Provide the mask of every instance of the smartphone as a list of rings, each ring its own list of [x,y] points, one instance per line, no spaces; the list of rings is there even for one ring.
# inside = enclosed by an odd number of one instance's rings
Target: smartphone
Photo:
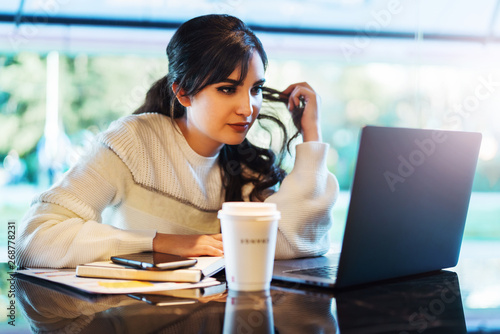
[[[161,270],[174,269],[192,266],[196,264],[197,260],[176,255],[156,252],[144,252],[140,253],[135,253],[122,255],[112,256],[111,259],[114,263],[127,265],[132,267],[150,270]]]

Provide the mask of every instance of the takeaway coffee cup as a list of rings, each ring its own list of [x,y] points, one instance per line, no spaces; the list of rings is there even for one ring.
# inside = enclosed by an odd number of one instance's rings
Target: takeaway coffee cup
[[[225,202],[218,214],[221,224],[225,262],[226,277],[229,289],[239,291],[257,291],[270,289],[274,260],[278,223],[281,216],[274,203],[248,202]]]

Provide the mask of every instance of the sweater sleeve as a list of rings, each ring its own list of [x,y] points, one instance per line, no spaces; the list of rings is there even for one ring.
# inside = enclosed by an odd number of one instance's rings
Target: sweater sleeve
[[[295,164],[293,169],[288,176],[284,179],[280,188],[277,192],[267,198],[265,202],[271,202],[276,204],[281,213],[282,217],[279,223],[275,259],[286,259],[321,255],[327,252],[330,246],[329,232],[332,222],[331,211],[339,192],[339,186],[336,177],[328,171],[326,164],[326,158],[329,144],[317,142],[307,142],[297,145]]]
[[[55,268],[72,267],[83,263],[107,259],[112,255],[123,253],[152,250],[152,241],[157,231],[152,230],[123,230],[101,223],[101,212],[108,206],[119,203],[125,191],[125,179],[131,178],[129,170],[110,149],[98,144],[94,149],[66,174],[60,182],[36,198],[24,218],[20,227],[18,246],[18,264],[25,267],[51,267]]]

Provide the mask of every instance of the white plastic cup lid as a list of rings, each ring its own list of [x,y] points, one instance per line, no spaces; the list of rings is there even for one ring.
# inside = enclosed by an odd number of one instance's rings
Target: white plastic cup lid
[[[218,218],[221,218],[221,216],[240,216],[263,217],[270,217],[278,219],[282,216],[278,210],[275,203],[249,202],[224,202],[221,209],[218,213]]]

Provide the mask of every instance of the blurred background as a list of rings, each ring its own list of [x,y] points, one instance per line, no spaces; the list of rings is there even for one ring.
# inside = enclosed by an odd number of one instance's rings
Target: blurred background
[[[107,128],[111,121],[131,113],[140,105],[149,86],[168,71],[165,48],[174,31],[182,22],[199,15],[211,13],[227,13],[237,16],[251,26],[263,43],[269,58],[267,85],[282,90],[293,82],[308,81],[322,96],[323,139],[330,143],[329,168],[338,178],[343,192],[334,211],[336,222],[331,234],[334,240],[341,241],[360,130],[365,125],[396,126],[478,131],[484,134],[464,240],[481,243],[500,240],[500,34],[499,1],[489,0],[313,0],[309,1],[179,0],[11,0],[0,2],[0,212],[2,227],[10,220],[19,223],[33,196],[49,187],[74,163],[96,133]],[[0,259],[4,258],[7,227],[0,229]]]
[[[133,112],[142,102],[149,86],[168,71],[165,48],[175,28],[189,18],[208,13],[228,13],[238,16],[253,28],[264,44],[270,59],[267,80],[269,86],[284,90],[291,82],[308,81],[322,96],[322,120],[324,140],[330,143],[329,168],[337,177],[343,191],[348,192],[352,179],[360,128],[366,124],[374,125],[450,129],[483,132],[483,139],[466,234],[467,238],[500,238],[500,196],[500,156],[498,152],[500,135],[500,73],[499,60],[500,24],[497,1],[367,1],[360,0],[316,1],[285,1],[199,0],[186,2],[174,1],[105,0],[80,2],[68,0],[17,0],[0,3],[0,178],[1,194],[0,215],[4,223],[8,220],[20,221],[33,195],[47,188],[68,169],[96,133],[105,129],[111,121]],[[345,192],[336,210],[337,222],[333,237],[340,240],[348,197]]]
[[[269,87],[284,89],[292,82],[308,81],[322,96],[322,120],[324,140],[330,143],[329,168],[337,177],[344,192],[336,209],[337,223],[331,235],[337,240],[341,238],[357,149],[359,129],[365,125],[374,125],[482,131],[483,139],[466,234],[467,238],[500,238],[500,156],[499,152],[500,128],[500,63],[500,24],[498,2],[490,0],[471,1],[337,0],[289,1],[197,0],[185,2],[175,0],[98,0],[85,2],[69,0],[17,0],[0,2],[0,213],[4,224],[8,220],[19,221],[33,196],[48,187],[68,169],[96,133],[107,128],[111,121],[133,112],[142,102],[149,86],[167,72],[166,46],[173,32],[182,22],[199,15],[211,13],[228,13],[239,17],[252,27],[264,44],[270,60],[266,77]]]

